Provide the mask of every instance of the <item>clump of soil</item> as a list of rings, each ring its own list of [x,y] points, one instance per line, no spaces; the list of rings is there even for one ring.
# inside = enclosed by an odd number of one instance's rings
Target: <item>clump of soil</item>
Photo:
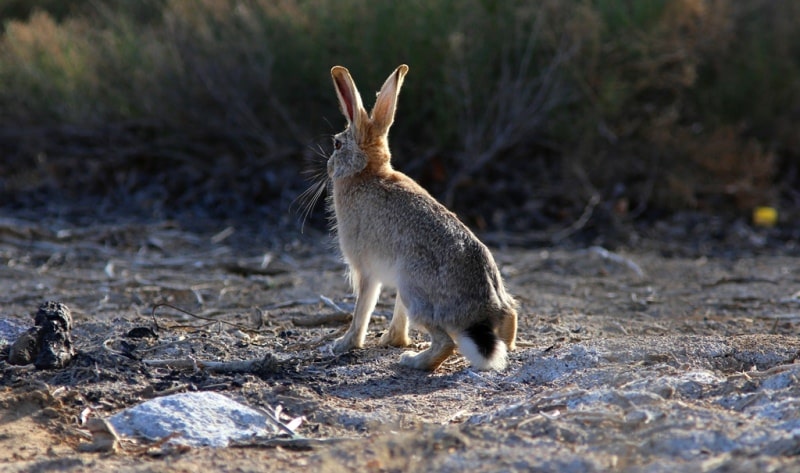
[[[64,304],[53,301],[45,301],[38,309],[34,317],[34,327],[24,333],[10,346],[8,359],[9,363],[16,365],[25,365],[32,362],[37,369],[49,369],[62,368],[68,365],[74,355],[74,350],[70,332],[72,328],[72,317],[69,308]]]

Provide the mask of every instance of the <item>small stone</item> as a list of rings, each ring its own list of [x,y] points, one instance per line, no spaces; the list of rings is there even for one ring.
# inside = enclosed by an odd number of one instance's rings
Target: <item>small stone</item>
[[[20,335],[14,343],[10,346],[9,350],[8,363],[15,365],[24,365],[32,363],[38,352],[37,343],[39,328],[37,327],[33,327]]]
[[[158,335],[149,327],[139,326],[141,327],[136,327],[130,330],[126,333],[126,338],[132,338],[136,339],[147,338],[158,339]]]

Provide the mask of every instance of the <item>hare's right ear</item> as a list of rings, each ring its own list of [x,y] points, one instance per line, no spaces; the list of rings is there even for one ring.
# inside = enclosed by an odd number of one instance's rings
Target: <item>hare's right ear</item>
[[[395,71],[389,76],[383,85],[379,93],[371,113],[372,120],[378,130],[382,133],[387,133],[393,122],[397,105],[397,100],[404,78],[408,71],[408,66],[403,64],[397,67]]]
[[[345,67],[339,66],[335,66],[331,69],[331,73],[342,112],[345,116],[349,124],[354,126],[356,129],[360,128],[361,122],[366,115],[366,112],[363,107],[361,97],[349,72]]]

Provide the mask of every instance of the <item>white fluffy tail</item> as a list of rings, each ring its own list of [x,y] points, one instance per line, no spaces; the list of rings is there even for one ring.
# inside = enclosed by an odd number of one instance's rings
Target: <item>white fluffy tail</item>
[[[464,333],[457,338],[458,347],[461,354],[468,359],[473,367],[478,370],[490,370],[503,371],[507,366],[507,349],[505,343],[497,337],[493,337],[493,346],[485,347],[479,347],[475,340],[471,337],[469,333]],[[486,348],[490,349],[487,355],[483,354],[487,352]]]

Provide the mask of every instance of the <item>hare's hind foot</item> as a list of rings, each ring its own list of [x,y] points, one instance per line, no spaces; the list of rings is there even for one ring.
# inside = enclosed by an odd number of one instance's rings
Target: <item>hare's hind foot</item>
[[[410,345],[410,339],[406,331],[400,330],[393,326],[390,326],[379,339],[378,345],[384,347],[390,346],[397,347],[405,347]]]
[[[512,351],[516,348],[517,324],[517,314],[515,310],[502,320],[498,329],[498,336],[507,346],[508,351]]]
[[[434,353],[429,347],[429,349],[419,353],[406,352],[401,355],[400,362],[401,365],[409,368],[428,371],[435,371],[449,356],[455,352],[455,347],[454,345],[448,349],[435,351]]]
[[[410,340],[408,336],[408,328],[409,324],[406,309],[399,295],[396,298],[395,306],[392,318],[388,329],[381,337],[379,341],[379,346],[384,346],[405,347],[410,345]]]
[[[433,371],[437,368],[451,355],[455,352],[456,346],[451,337],[444,331],[440,329],[429,329],[432,338],[431,345],[428,349],[418,353],[407,352],[403,353],[400,359],[400,365],[407,367],[422,370]]]

